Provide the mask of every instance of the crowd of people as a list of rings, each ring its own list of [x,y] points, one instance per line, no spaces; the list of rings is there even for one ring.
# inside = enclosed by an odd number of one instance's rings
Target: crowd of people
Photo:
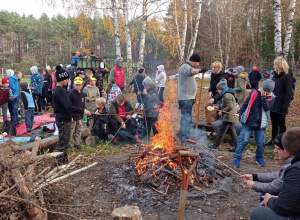
[[[284,165],[280,170],[269,173],[247,174],[241,175],[241,179],[246,183],[249,188],[261,193],[260,202],[260,206],[252,210],[250,220],[277,220],[300,219],[300,147],[300,128],[292,128],[286,131],[286,126],[285,119],[294,96],[296,81],[291,71],[287,62],[284,58],[279,57],[275,59],[271,78],[266,80],[259,86],[262,78],[257,66],[253,65],[253,71],[248,74],[244,71],[244,67],[240,66],[236,67],[236,73],[238,77],[235,84],[235,78],[233,75],[233,69],[229,69],[228,73],[224,73],[221,62],[213,62],[208,96],[210,105],[215,104],[217,111],[216,120],[212,125],[217,134],[217,138],[213,145],[208,146],[211,149],[218,150],[227,131],[231,138],[230,144],[234,147],[228,151],[234,152],[234,166],[237,168],[241,167],[242,154],[247,144],[252,133],[254,132],[256,147],[255,159],[258,166],[265,166],[263,154],[266,144],[274,144],[274,153],[281,159],[285,161]],[[177,96],[179,107],[181,111],[180,130],[177,137],[183,142],[191,137],[192,125],[192,108],[195,102],[197,90],[197,84],[194,75],[207,72],[206,68],[198,69],[201,61],[199,54],[193,54],[186,63],[179,68],[178,77],[178,92]],[[269,124],[269,118],[272,122],[272,139],[267,143],[265,131]],[[246,98],[247,79],[250,85],[250,95]]]

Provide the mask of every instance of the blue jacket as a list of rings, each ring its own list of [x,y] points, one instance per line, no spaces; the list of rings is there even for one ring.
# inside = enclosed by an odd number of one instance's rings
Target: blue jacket
[[[40,72],[36,73],[38,74],[31,75],[30,86],[35,88],[32,91],[33,94],[42,94],[42,92],[43,80]]]
[[[12,91],[12,94],[16,97],[20,96],[19,95],[19,91],[18,78],[17,79],[16,75],[14,75],[10,77],[9,80],[9,84]]]
[[[76,66],[77,68],[77,64],[80,59],[78,55],[74,55],[76,56],[73,56],[71,64],[72,66]]]
[[[259,70],[253,70],[249,75],[249,81],[251,85],[251,86],[253,89],[257,89],[259,84],[259,82],[262,78],[261,73],[260,74]]]
[[[258,128],[263,129],[267,128],[270,116],[270,110],[274,102],[274,98],[272,96],[268,96],[263,98],[262,99],[260,90],[253,90],[241,108],[238,112],[241,116],[240,119],[241,123],[251,127],[255,127]]]

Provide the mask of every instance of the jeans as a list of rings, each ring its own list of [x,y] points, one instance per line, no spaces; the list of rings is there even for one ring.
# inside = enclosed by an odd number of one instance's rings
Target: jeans
[[[242,154],[246,145],[247,145],[250,137],[253,131],[254,131],[255,135],[255,140],[257,145],[256,152],[256,160],[261,159],[263,159],[263,154],[265,146],[265,129],[255,128],[257,127],[251,127],[244,124],[242,126],[242,130],[239,136],[239,141],[235,151],[234,159],[235,158],[240,160],[242,158]]]
[[[25,120],[26,128],[27,132],[31,132],[33,126],[34,118],[34,109],[29,109],[25,111]]]
[[[289,217],[280,216],[273,211],[273,210],[268,207],[264,206],[258,206],[251,211],[250,220],[300,220],[300,216],[293,217],[289,216]]]
[[[163,95],[165,88],[166,87],[159,87],[158,89],[158,93],[161,106],[162,107],[163,107],[164,101]]]
[[[188,100],[178,100],[179,108],[181,111],[180,130],[180,135],[181,133],[182,138],[186,139],[190,138],[190,131],[192,127],[192,108],[195,102],[196,101],[193,99]]]
[[[277,135],[282,133],[286,131],[286,127],[285,122],[286,115],[281,114],[273,112],[270,113],[272,124],[272,140],[274,140]]]
[[[10,112],[11,118],[12,121],[15,126],[18,125],[19,125],[18,109],[18,107],[19,97],[17,97],[12,100],[8,102],[8,107]]]

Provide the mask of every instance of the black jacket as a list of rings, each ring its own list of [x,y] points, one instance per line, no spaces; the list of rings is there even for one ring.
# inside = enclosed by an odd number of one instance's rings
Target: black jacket
[[[291,162],[291,166],[287,167],[284,173],[284,180],[283,184],[282,189],[278,197],[279,198],[270,198],[267,205],[270,208],[276,213],[281,216],[296,216],[300,217],[300,174],[299,176],[300,170],[300,154],[297,154]]]
[[[220,97],[217,91],[217,88],[216,87],[220,80],[223,79],[227,79],[227,74],[222,71],[218,74],[211,73],[211,77],[210,84],[209,92],[212,92],[213,96],[215,100],[219,99]]]
[[[232,89],[235,88],[235,76],[232,74],[228,74],[227,72],[227,83],[228,87]]]
[[[84,108],[80,108],[73,106],[71,102],[67,93],[66,89],[60,86],[56,86],[53,92],[53,105],[54,113],[56,117],[56,121],[59,122],[71,122],[72,118],[72,114],[70,113],[78,113],[83,114],[84,112]]]
[[[77,90],[73,89],[68,95],[71,102],[73,106],[80,108],[85,108],[85,95],[82,91],[80,94]],[[73,120],[77,121],[78,120],[82,120],[83,116],[83,114],[79,113],[72,113],[72,116]]]
[[[155,118],[158,117],[158,107],[160,104],[160,103],[157,91],[155,87],[154,87],[147,89],[147,94],[142,96],[145,109],[147,109],[146,111],[146,115],[147,117],[151,117]],[[157,109],[154,108],[156,107]]]
[[[98,121],[100,121],[102,123],[106,123],[107,125],[108,118],[107,113],[108,115],[108,111],[106,107],[104,107],[101,113],[102,114],[95,114],[93,115],[93,119],[94,123]],[[95,108],[94,112],[95,112],[99,109]]]
[[[142,92],[144,89],[143,83],[142,83],[145,78],[142,76],[138,74],[136,74],[133,79],[130,83],[129,85],[132,85],[133,83],[134,87],[134,91],[136,94],[139,90],[140,91]]]
[[[272,109],[271,107],[271,112],[279,113],[280,114],[287,115],[288,113],[288,108],[292,99],[293,95],[293,82],[292,75],[290,74],[286,74],[282,72],[278,75],[275,71],[274,73],[274,77],[272,78],[275,82],[275,87],[273,92],[275,96],[275,100]]]
[[[249,75],[249,81],[252,88],[253,89],[257,89],[259,84],[259,81],[262,79],[261,74],[258,70],[253,70]]]

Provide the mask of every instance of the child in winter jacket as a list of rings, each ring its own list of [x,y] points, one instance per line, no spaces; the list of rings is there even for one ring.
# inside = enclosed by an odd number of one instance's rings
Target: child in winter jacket
[[[244,149],[247,144],[250,137],[253,131],[255,134],[255,140],[257,145],[256,154],[256,161],[259,166],[265,166],[263,158],[263,153],[265,146],[265,129],[267,128],[270,116],[270,111],[274,101],[273,97],[271,96],[271,92],[273,91],[275,86],[275,82],[271,79],[267,79],[259,90],[253,90],[241,108],[238,112],[238,115],[242,124],[242,130],[239,137],[239,141],[237,147],[235,151],[234,160],[234,167],[240,167],[240,162]]]
[[[37,100],[37,107],[35,104],[35,113],[39,115],[40,114],[41,114],[42,99],[41,98],[42,93],[43,79],[41,74],[38,70],[37,66],[33,66],[30,68],[31,74],[30,85],[30,89],[31,89],[34,100]]]
[[[286,168],[290,166],[292,161],[293,157],[290,153],[286,152],[283,145],[282,144],[282,137],[284,133],[277,135],[277,137],[273,140],[274,148],[274,152],[279,159],[284,160],[285,160],[285,164],[283,165],[279,171],[265,173],[251,174],[247,174],[241,175],[242,180],[247,184],[248,188],[255,190],[256,192],[260,192],[263,197],[266,193],[269,193],[273,195],[278,195],[280,192],[282,188],[284,176],[284,172]],[[262,197],[260,199],[262,202]]]
[[[164,65],[159,65],[158,67],[157,65],[156,76],[156,81],[158,88],[159,99],[160,101],[160,106],[163,107],[164,100],[163,98],[164,88],[165,90],[165,85],[167,77],[165,72]]]
[[[81,91],[83,86],[83,81],[81,77],[76,77],[74,80],[74,89],[68,94],[72,105],[79,108],[85,108],[85,94]],[[72,113],[71,132],[71,136],[74,140],[74,148],[79,149],[77,150],[82,150],[82,147],[80,146],[81,136],[81,128],[82,124],[83,114],[79,113]]]
[[[3,78],[2,81],[2,85],[0,87],[0,107],[2,107],[3,122],[7,121],[7,117],[8,103],[9,100],[12,100],[12,96],[13,96],[11,88],[9,86],[9,79],[7,78]]]
[[[105,91],[104,96],[107,101],[106,107],[108,108],[106,109],[109,109],[111,105],[111,103],[118,95],[122,94],[122,92],[120,88],[116,85],[116,80],[113,76],[110,80],[110,82]]]
[[[94,112],[93,121],[93,126],[92,131],[93,135],[97,135],[98,136],[100,140],[108,141],[108,130],[107,132],[108,115],[107,117],[108,112],[105,106],[106,105],[106,101],[105,99],[101,97],[96,99],[96,108]]]
[[[251,73],[249,75],[249,81],[252,89],[257,89],[259,84],[259,82],[262,78],[260,71],[259,71],[257,66],[255,65],[253,65],[253,71],[251,71]]]
[[[236,72],[238,76],[237,83],[235,89],[234,89],[237,93],[236,98],[237,96],[238,102],[239,105],[243,104],[245,100],[246,88],[247,73],[244,72],[244,68],[243,66],[239,66],[237,67],[236,68]]]
[[[152,81],[150,77],[148,76],[143,80],[144,88],[145,88],[143,92],[143,101],[146,112],[147,127],[148,137],[150,137],[151,128],[155,136],[158,132],[155,125],[157,121],[158,117],[160,103],[159,99],[158,94]]]
[[[100,98],[100,94],[99,90],[96,86],[96,83],[97,79],[93,77],[90,77],[89,84],[84,88],[83,93],[84,93],[86,97],[85,98],[85,105],[87,109],[91,112],[93,112],[96,106],[95,102],[96,98]]]
[[[237,113],[236,99],[235,95],[236,93],[233,89],[229,89],[227,85],[227,80],[225,79],[221,79],[217,85],[216,87],[218,92],[222,98],[222,111],[219,111],[219,115],[223,116],[222,124],[221,128],[214,145],[209,146],[210,149],[219,149],[219,145],[220,145],[224,137],[224,136],[228,130],[235,147],[237,146],[238,140],[238,139],[235,128],[235,123],[238,122],[238,118],[233,115]]]
[[[9,80],[9,85],[11,89],[12,93],[11,99],[9,99],[8,106],[11,115],[11,119],[14,125],[17,126],[19,125],[18,109],[19,97],[19,90],[18,79],[13,70],[9,69],[7,71],[6,69],[7,76]]]
[[[25,119],[26,129],[29,134],[32,130],[34,119],[34,109],[35,107],[33,97],[29,89],[28,88],[28,84],[27,82],[23,82],[20,84],[21,92],[21,98],[24,105],[25,111]]]

